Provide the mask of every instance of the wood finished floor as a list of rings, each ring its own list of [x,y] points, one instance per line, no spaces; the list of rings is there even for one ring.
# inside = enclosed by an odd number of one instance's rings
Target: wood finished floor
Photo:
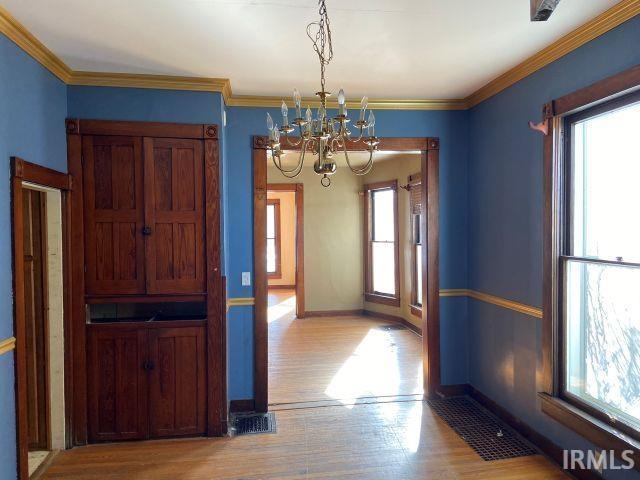
[[[521,480],[568,478],[546,458],[537,456],[490,462],[485,462],[423,402],[410,397],[386,398],[386,403],[352,403],[345,400],[335,400],[335,406],[326,406],[328,399],[364,395],[406,395],[420,393],[419,337],[405,330],[387,332],[379,329],[380,322],[368,318],[308,319],[295,321],[284,305],[279,318],[273,308],[270,329],[270,376],[272,401],[317,401],[313,408],[285,409],[276,411],[277,433],[235,437],[137,442],[88,446],[60,453],[41,478],[47,480],[303,480],[430,480],[461,479]],[[281,301],[288,294],[281,292],[271,299],[272,305]],[[390,387],[384,383],[390,379],[394,381]],[[375,356],[376,347],[383,347]]]
[[[295,291],[281,290],[270,290],[269,298],[269,404],[274,405],[286,403],[342,400],[351,402],[358,398],[415,395],[422,395],[421,338],[407,329],[387,331],[379,328],[392,322],[368,317],[357,316],[295,319]]]
[[[277,433],[226,438],[137,442],[83,447],[60,453],[42,478],[46,479],[85,480],[280,480],[287,479],[366,480],[485,479],[500,480],[559,479],[567,477],[544,457],[535,456],[492,462],[484,462],[423,402],[415,401],[277,411]]]

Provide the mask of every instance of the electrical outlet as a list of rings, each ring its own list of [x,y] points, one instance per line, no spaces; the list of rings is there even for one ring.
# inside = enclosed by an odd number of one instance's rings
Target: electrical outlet
[[[251,273],[249,272],[242,272],[242,286],[250,286],[251,284]]]

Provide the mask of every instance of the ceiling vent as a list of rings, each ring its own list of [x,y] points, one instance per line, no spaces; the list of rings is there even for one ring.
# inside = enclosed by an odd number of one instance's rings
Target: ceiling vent
[[[531,6],[531,21],[537,22],[538,21],[547,21],[561,0],[530,0]]]

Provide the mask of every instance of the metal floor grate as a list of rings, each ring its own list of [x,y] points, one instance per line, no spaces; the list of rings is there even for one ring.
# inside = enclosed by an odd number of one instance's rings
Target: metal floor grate
[[[474,401],[467,397],[455,397],[444,399],[432,400],[428,402],[432,409],[485,461],[499,460],[524,456],[534,455],[538,453],[536,449],[530,445],[516,433]]]
[[[243,435],[267,433],[276,433],[276,420],[274,412],[269,412],[265,414],[236,415],[234,418],[233,425],[236,435]]]

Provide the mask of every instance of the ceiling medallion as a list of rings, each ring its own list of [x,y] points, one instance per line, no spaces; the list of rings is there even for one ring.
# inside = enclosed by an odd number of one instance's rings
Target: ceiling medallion
[[[320,62],[321,88],[316,94],[320,99],[321,104],[314,119],[311,110],[308,106],[302,118],[301,96],[298,90],[294,89],[293,98],[296,116],[290,124],[288,118],[288,106],[282,101],[282,123],[280,127],[274,124],[271,114],[267,113],[267,125],[269,132],[269,147],[274,165],[288,178],[295,178],[302,172],[306,153],[311,152],[316,158],[313,165],[315,173],[322,176],[321,184],[327,188],[331,183],[329,176],[336,172],[337,166],[333,158],[336,153],[343,152],[348,166],[355,175],[365,175],[371,170],[373,163],[373,154],[380,140],[375,136],[375,117],[373,112],[369,111],[369,117],[365,119],[369,101],[366,96],[362,98],[359,119],[354,123],[358,133],[358,138],[352,138],[348,125],[350,119],[347,114],[346,100],[344,90],[340,90],[338,96],[338,115],[332,118],[327,115],[326,100],[331,94],[325,90],[325,68],[333,58],[330,24],[324,0],[319,0],[320,21],[310,23],[307,27],[307,34],[312,41]],[[364,150],[369,151],[369,158],[366,164],[360,167],[353,167],[348,156],[347,142],[355,144],[361,142]],[[282,158],[287,145],[293,147],[301,147],[297,165],[289,169],[282,166]],[[297,128],[299,135],[298,140],[292,140],[288,135]]]

